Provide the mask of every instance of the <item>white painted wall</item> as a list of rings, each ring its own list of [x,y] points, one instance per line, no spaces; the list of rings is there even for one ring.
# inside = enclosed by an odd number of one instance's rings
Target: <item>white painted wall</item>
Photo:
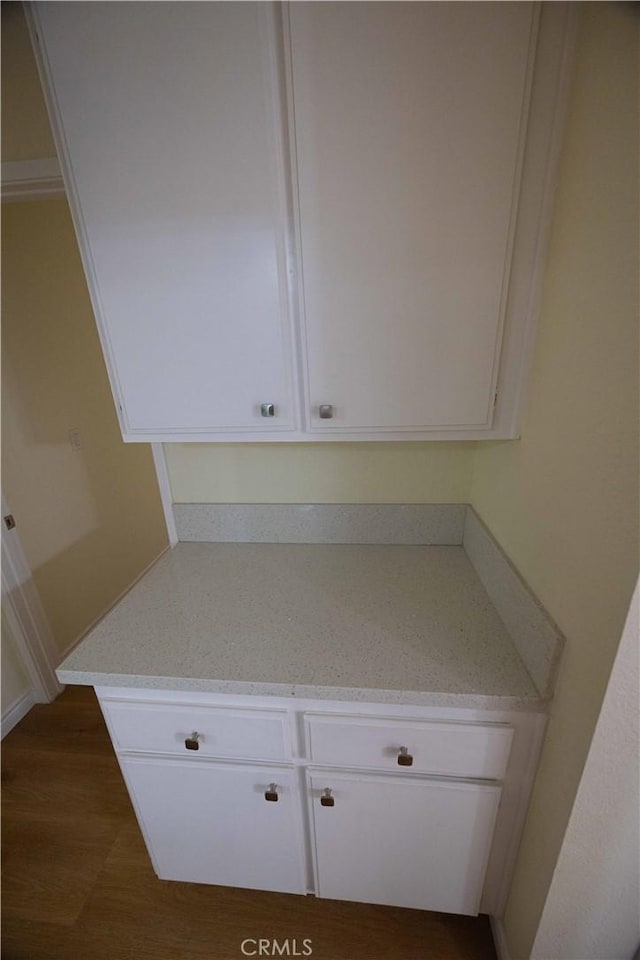
[[[577,795],[532,951],[532,957],[541,960],[630,960],[640,943],[640,758],[639,589],[637,585]]]

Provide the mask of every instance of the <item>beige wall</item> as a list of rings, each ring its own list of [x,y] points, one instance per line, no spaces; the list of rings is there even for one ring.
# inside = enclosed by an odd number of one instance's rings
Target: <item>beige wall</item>
[[[62,197],[2,205],[2,426],[3,488],[18,524],[19,535],[60,652],[70,646],[166,546],[166,532],[150,447],[122,444],[66,199]],[[34,159],[56,155],[20,3],[2,4],[2,160]],[[72,428],[81,431],[82,451],[73,453],[67,435]]]
[[[552,877],[625,618],[638,569],[638,75],[638,20],[632,6],[596,3],[583,6],[576,56],[575,71],[528,406],[520,442],[480,444],[475,460],[472,502],[523,576],[566,634],[567,642],[543,754],[504,921],[513,958],[528,957]]]
[[[3,391],[2,420],[3,488],[17,522],[19,535],[60,651],[65,650],[166,546],[167,537],[151,452],[148,445],[126,445],[122,443],[66,199],[53,198],[3,205],[2,230],[3,275],[2,294],[2,357]],[[83,449],[73,453],[68,438],[69,429],[80,429]]]
[[[2,159],[6,161],[27,160],[54,157],[56,153],[53,141],[21,4],[17,2],[2,3],[2,94],[1,98],[2,114]]]
[[[165,448],[174,502],[348,502],[467,502],[470,496],[473,443],[454,442],[410,443],[382,442],[378,443],[234,444],[167,444]]]

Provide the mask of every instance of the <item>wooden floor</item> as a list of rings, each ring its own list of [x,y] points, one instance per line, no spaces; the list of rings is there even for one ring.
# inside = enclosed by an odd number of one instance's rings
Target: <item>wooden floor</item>
[[[487,918],[473,918],[218,887],[160,881],[153,874],[92,688],[69,687],[54,704],[38,705],[3,741],[3,838],[2,957],[6,960],[242,960],[241,942],[247,938],[287,940],[301,955],[303,938],[310,940],[314,960],[496,960]]]

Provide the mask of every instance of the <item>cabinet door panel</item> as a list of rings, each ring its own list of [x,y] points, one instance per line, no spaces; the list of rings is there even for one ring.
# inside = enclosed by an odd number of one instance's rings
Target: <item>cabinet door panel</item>
[[[533,4],[391,3],[292,3],[290,13],[306,340],[306,390],[312,431],[462,428],[491,425],[522,150],[536,20]],[[334,420],[318,418],[318,404],[334,404]]]
[[[120,763],[158,876],[164,879],[235,886],[294,893],[305,893],[299,799],[295,771],[290,768],[121,758]],[[277,784],[278,802],[267,801],[264,794],[272,782]]]
[[[310,775],[318,891],[321,897],[392,905],[452,913],[477,915],[501,791],[499,786],[465,781],[426,780],[395,777],[361,776],[314,770]],[[334,806],[322,806],[319,799],[326,788],[331,788]]]
[[[286,223],[283,146],[272,4],[264,3],[84,3],[41,3],[36,12],[43,59],[58,116],[59,147],[66,156],[66,177],[103,343],[125,434],[131,439],[168,433],[291,428],[294,420],[284,239]],[[264,420],[259,412],[262,401],[275,404],[276,417]]]

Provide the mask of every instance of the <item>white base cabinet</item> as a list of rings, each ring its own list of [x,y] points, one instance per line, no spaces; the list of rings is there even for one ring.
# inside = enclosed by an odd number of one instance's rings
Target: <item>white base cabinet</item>
[[[244,887],[461,914],[502,913],[544,728],[544,715],[380,704],[326,702],[118,688],[97,688],[97,693],[153,865],[161,879]]]
[[[464,781],[394,778],[387,776],[369,776],[332,771],[313,771],[309,774],[318,896],[326,898],[357,901],[463,914],[478,914],[479,907],[501,790],[499,785]],[[327,806],[321,803],[325,789],[330,789],[334,804]]]
[[[301,894],[307,892],[304,874],[296,771],[292,768],[176,760],[124,757],[121,765],[156,872],[161,879],[245,887]]]

